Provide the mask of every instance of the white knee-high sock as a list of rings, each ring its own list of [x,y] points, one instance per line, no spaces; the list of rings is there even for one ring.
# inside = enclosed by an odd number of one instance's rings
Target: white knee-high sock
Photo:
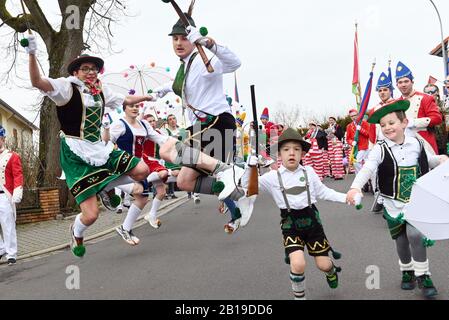
[[[122,185],[117,186],[116,188],[121,190],[127,194],[132,194],[133,192],[134,187],[135,183],[133,182],[134,183],[130,183]]]
[[[290,278],[292,286],[295,301],[296,300],[306,300],[305,295],[306,283],[304,274],[295,274],[291,272],[290,274]]]
[[[124,222],[123,223],[123,229],[128,230],[126,231],[131,231],[134,224],[139,216],[141,212],[141,209],[136,206],[137,205],[132,204],[128,211],[127,215]]]
[[[147,181],[150,182],[154,182],[160,180],[161,180],[158,173],[157,172],[153,172],[147,177]]]
[[[155,218],[157,217],[157,212],[161,205],[162,201],[156,198],[155,197],[152,203],[151,209],[149,213],[150,217]]]
[[[109,191],[116,187],[136,182],[133,179],[127,175],[122,175],[122,176],[115,180],[109,183],[104,189],[105,191]]]
[[[78,214],[75,219],[74,226],[74,233],[75,237],[79,238],[83,238],[83,233],[87,230],[88,226],[84,225],[81,221],[81,215],[83,214]]]

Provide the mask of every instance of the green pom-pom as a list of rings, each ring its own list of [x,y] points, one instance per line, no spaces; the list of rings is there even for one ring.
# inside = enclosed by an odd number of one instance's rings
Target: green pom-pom
[[[83,257],[85,254],[86,253],[86,249],[84,245],[79,245],[81,246],[77,246],[72,249],[73,254],[78,257]]]
[[[290,260],[289,256],[285,256],[284,260],[287,265],[290,265]]]
[[[151,89],[147,91],[148,94],[152,94],[153,93],[153,89],[152,91]]]
[[[212,188],[212,192],[215,193],[219,193],[223,190],[225,186],[223,182],[221,181],[216,181],[218,182],[214,182]]]
[[[340,259],[341,259],[342,255],[342,254],[336,251],[332,250],[332,254],[333,258],[337,260]]]
[[[423,238],[423,246],[427,248],[430,247],[434,246],[436,242],[433,240],[431,240],[427,238]]]
[[[121,197],[115,194],[111,198],[110,196],[110,200],[111,206],[115,208],[116,207],[119,205],[120,205],[121,201]]]
[[[201,27],[199,30],[199,31],[201,35],[202,36],[204,37],[208,35],[208,29],[205,27]]]
[[[20,39],[20,43],[22,47],[28,47],[29,45],[29,40],[25,38],[21,40]]]
[[[364,207],[362,206],[364,205],[360,204],[355,206],[356,210],[360,210]]]

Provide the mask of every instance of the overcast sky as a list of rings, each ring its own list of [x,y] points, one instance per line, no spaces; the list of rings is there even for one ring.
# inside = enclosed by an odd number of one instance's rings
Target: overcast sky
[[[194,17],[198,26],[207,26],[210,35],[219,43],[227,46],[242,59],[242,66],[238,71],[238,85],[241,103],[250,111],[250,85],[255,83],[259,113],[263,107],[269,107],[271,115],[282,106],[292,107],[299,106],[304,110],[304,116],[309,117],[313,111],[316,115],[343,115],[354,105],[355,99],[351,92],[353,59],[354,21],[359,22],[360,71],[363,89],[367,81],[372,61],[376,57],[375,82],[381,71],[387,71],[387,62],[391,55],[393,71],[399,59],[411,68],[415,76],[415,87],[421,91],[430,75],[442,80],[444,72],[442,59],[428,54],[441,40],[440,27],[436,13],[429,0],[394,0],[304,1],[282,0],[275,1],[261,0],[197,0]],[[114,55],[104,54],[107,72],[118,72],[133,64],[141,65],[155,62],[159,66],[171,68],[173,77],[179,63],[173,52],[168,34],[177,17],[172,7],[159,0],[128,0],[128,9],[137,16],[122,20],[120,25],[114,27],[116,44],[115,48],[122,52]],[[31,120],[36,116],[28,107],[36,101],[36,95],[10,85],[0,87],[0,97]],[[442,16],[445,35],[449,35],[449,1],[434,0]],[[52,15],[52,21],[58,22],[56,0],[48,1],[40,1],[45,13]],[[225,80],[225,92],[233,96],[233,76],[227,76]],[[178,4],[186,10],[191,0],[177,0]],[[373,92],[371,104],[377,102],[377,94]]]

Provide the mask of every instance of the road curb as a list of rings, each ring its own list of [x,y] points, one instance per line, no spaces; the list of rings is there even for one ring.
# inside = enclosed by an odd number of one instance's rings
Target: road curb
[[[37,251],[23,255],[18,256],[16,260],[22,260],[27,259],[57,251],[70,247],[70,242],[68,242],[63,244],[51,247],[43,250]],[[159,210],[163,210],[167,208],[170,209],[158,216],[163,216],[167,214],[181,205],[189,201],[186,195],[172,201],[171,201],[162,205]],[[106,235],[115,231],[115,230],[120,224],[113,227],[109,228],[105,230],[89,236],[84,239],[85,243],[96,239]],[[147,223],[143,218],[144,216],[143,214],[139,216],[136,222],[136,227],[139,227]]]

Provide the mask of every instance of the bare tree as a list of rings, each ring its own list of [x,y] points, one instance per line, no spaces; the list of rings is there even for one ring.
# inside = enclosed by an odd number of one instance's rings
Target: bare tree
[[[301,108],[297,106],[292,108],[288,108],[286,104],[281,102],[277,104],[276,108],[277,110],[274,114],[273,119],[275,123],[282,124],[286,127],[288,127],[295,128],[300,126],[301,120]]]
[[[18,33],[23,33],[29,28],[39,35],[44,42],[49,64],[49,77],[56,78],[67,75],[67,66],[75,58],[80,55],[82,51],[88,49],[93,53],[107,49],[112,52],[112,36],[111,25],[126,14],[126,6],[124,1],[114,0],[58,0],[61,21],[59,25],[53,27],[44,13],[37,0],[23,0],[29,13],[12,16],[6,7],[6,0],[0,0],[0,28],[7,26],[12,29],[12,38],[8,48],[12,53],[11,66],[8,70],[8,74],[15,68],[18,49]],[[38,177],[39,186],[55,186],[59,184],[56,178],[60,174],[59,155],[59,125],[54,103],[46,97],[41,104],[40,115],[39,157],[41,165]]]

